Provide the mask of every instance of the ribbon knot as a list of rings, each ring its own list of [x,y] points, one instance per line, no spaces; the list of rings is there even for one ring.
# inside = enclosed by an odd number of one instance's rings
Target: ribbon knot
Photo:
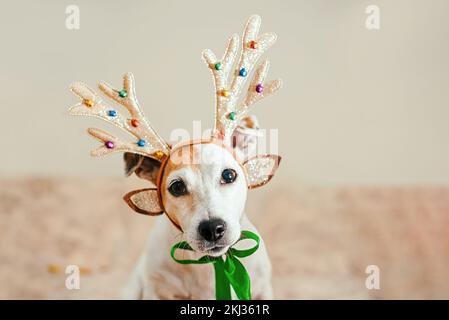
[[[242,250],[236,249],[231,247],[225,254],[225,260],[222,256],[218,257],[214,257],[206,255],[197,260],[187,259],[183,260],[175,258],[175,253],[177,249],[194,251],[186,241],[176,243],[171,249],[171,256],[176,263],[185,264],[203,264],[212,263],[214,267],[215,277],[215,294],[217,300],[231,300],[231,286],[239,300],[251,300],[251,293],[250,278],[245,268],[238,258],[243,258],[252,254],[258,249],[260,241],[259,236],[252,232],[248,231],[242,231],[241,236],[237,242],[248,239],[254,240],[256,244],[254,247]]]

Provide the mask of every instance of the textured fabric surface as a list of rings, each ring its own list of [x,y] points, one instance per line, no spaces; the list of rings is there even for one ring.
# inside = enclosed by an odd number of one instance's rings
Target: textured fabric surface
[[[273,263],[274,275],[273,280],[275,297],[291,299],[300,298],[449,298],[449,276],[447,270],[449,259],[449,236],[447,230],[449,219],[449,188],[318,188],[294,190],[290,188],[281,189],[273,187],[250,191],[246,209],[266,243]],[[126,192],[146,186],[136,179],[64,179],[24,178],[20,179],[0,180],[0,298],[66,298],[70,299],[89,298],[117,298],[145,242],[148,232],[156,219],[165,219],[165,216],[149,217],[133,213],[121,199]],[[81,267],[81,290],[67,290],[65,286],[65,265],[76,264]],[[372,264],[378,265],[381,273],[381,290],[367,290],[365,286],[365,267]]]

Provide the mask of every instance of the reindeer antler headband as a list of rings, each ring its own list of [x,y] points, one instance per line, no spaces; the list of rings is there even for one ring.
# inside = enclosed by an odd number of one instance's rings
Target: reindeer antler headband
[[[238,98],[241,91],[261,55],[275,42],[277,36],[273,33],[266,33],[258,35],[261,22],[261,18],[254,14],[249,19],[244,29],[240,59],[234,68],[234,62],[238,52],[239,44],[239,37],[236,33],[231,37],[222,59],[218,60],[211,50],[205,50],[202,55],[213,75],[216,93],[216,100],[215,121],[211,141],[217,141],[230,145],[233,132],[247,113],[249,106],[278,90],[281,86],[281,80],[275,80],[265,83],[269,65],[268,61],[264,61],[256,67],[245,98],[240,102]],[[70,114],[96,117],[108,122],[126,131],[135,138],[133,142],[126,142],[102,130],[93,128],[88,129],[89,134],[104,144],[91,152],[92,156],[98,156],[118,152],[128,152],[138,154],[152,158],[165,164],[172,151],[170,146],[162,140],[146,119],[136,97],[133,74],[127,72],[124,76],[123,88],[117,89],[101,81],[98,88],[108,97],[124,107],[128,111],[129,115],[120,112],[106,103],[101,97],[84,84],[79,82],[72,84],[71,91],[80,98],[81,102],[69,109]],[[246,173],[249,188],[263,185],[271,179],[273,170],[279,164],[280,156],[263,155],[250,159],[242,164]],[[164,210],[160,200],[156,210],[152,211],[133,206],[136,211],[159,214]],[[154,193],[145,196],[145,203],[157,203],[157,198]],[[138,192],[128,194],[137,198]]]
[[[213,74],[216,92],[216,107],[213,137],[228,141],[239,122],[247,113],[249,106],[278,90],[282,84],[280,79],[274,80],[266,84],[264,83],[270,63],[266,60],[257,67],[246,96],[240,104],[238,100],[239,94],[253,68],[262,54],[275,42],[277,36],[273,33],[265,33],[258,36],[261,20],[260,16],[254,15],[249,18],[245,27],[242,39],[242,50],[237,66],[233,68],[239,45],[239,37],[236,33],[231,37],[222,59],[218,60],[211,50],[204,50],[203,57]],[[126,108],[129,113],[129,117],[111,107],[98,95],[83,83],[79,82],[72,84],[71,91],[81,99],[81,103],[74,106],[69,109],[70,114],[96,117],[113,124],[129,133],[137,140],[133,143],[125,142],[110,134],[99,129],[89,128],[88,133],[104,143],[98,149],[91,151],[93,156],[105,155],[114,152],[128,152],[141,154],[162,161],[170,152],[170,148],[148,123],[138,102],[135,91],[134,78],[131,73],[124,74],[123,88],[116,89],[104,82],[99,83],[99,88],[105,95]],[[229,74],[233,76],[232,81],[228,82]]]

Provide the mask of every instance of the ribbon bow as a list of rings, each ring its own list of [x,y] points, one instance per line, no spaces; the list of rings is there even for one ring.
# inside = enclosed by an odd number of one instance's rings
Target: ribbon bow
[[[252,232],[248,231],[242,231],[241,236],[237,242],[248,239],[254,240],[257,244],[250,249],[240,250],[231,247],[226,253],[226,260],[222,257],[214,257],[206,255],[197,260],[182,260],[175,258],[175,253],[177,249],[194,251],[186,241],[183,241],[175,244],[171,249],[171,257],[177,262],[181,264],[202,264],[213,263],[215,274],[215,294],[217,300],[231,300],[231,286],[239,299],[240,300],[251,300],[250,278],[245,268],[238,258],[243,258],[252,254],[258,249],[260,240],[259,236]]]

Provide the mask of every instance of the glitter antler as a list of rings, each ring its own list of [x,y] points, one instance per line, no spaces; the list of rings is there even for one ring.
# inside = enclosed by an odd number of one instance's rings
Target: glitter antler
[[[239,36],[235,34],[231,37],[224,55],[222,59],[218,60],[212,51],[208,49],[204,50],[203,57],[213,73],[216,92],[216,105],[215,120],[213,136],[224,140],[228,140],[241,119],[245,116],[250,105],[271,94],[278,90],[282,84],[280,79],[270,81],[266,86],[264,83],[269,67],[269,62],[265,61],[258,66],[248,89],[248,92],[244,100],[238,105],[238,100],[239,94],[253,68],[262,54],[275,42],[277,36],[273,33],[265,33],[258,36],[261,20],[260,16],[254,15],[249,18],[243,33],[241,56],[236,68],[233,68],[234,62],[238,49]],[[228,80],[230,71],[234,76],[228,87]]]
[[[104,144],[90,153],[94,156],[98,156],[120,151],[121,152],[130,152],[140,154],[161,160],[169,153],[169,147],[158,135],[148,123],[138,103],[135,92],[134,81],[134,76],[130,73],[126,73],[123,78],[123,89],[117,90],[102,81],[99,85],[99,88],[105,95],[126,108],[129,112],[129,116],[123,114],[112,108],[98,95],[91,89],[84,84],[79,82],[72,84],[70,88],[72,92],[80,98],[81,102],[69,109],[69,114],[74,115],[89,116],[96,117],[115,125],[127,132],[137,139],[134,143],[125,142],[114,136],[101,130],[93,128],[88,128],[88,133]]]

